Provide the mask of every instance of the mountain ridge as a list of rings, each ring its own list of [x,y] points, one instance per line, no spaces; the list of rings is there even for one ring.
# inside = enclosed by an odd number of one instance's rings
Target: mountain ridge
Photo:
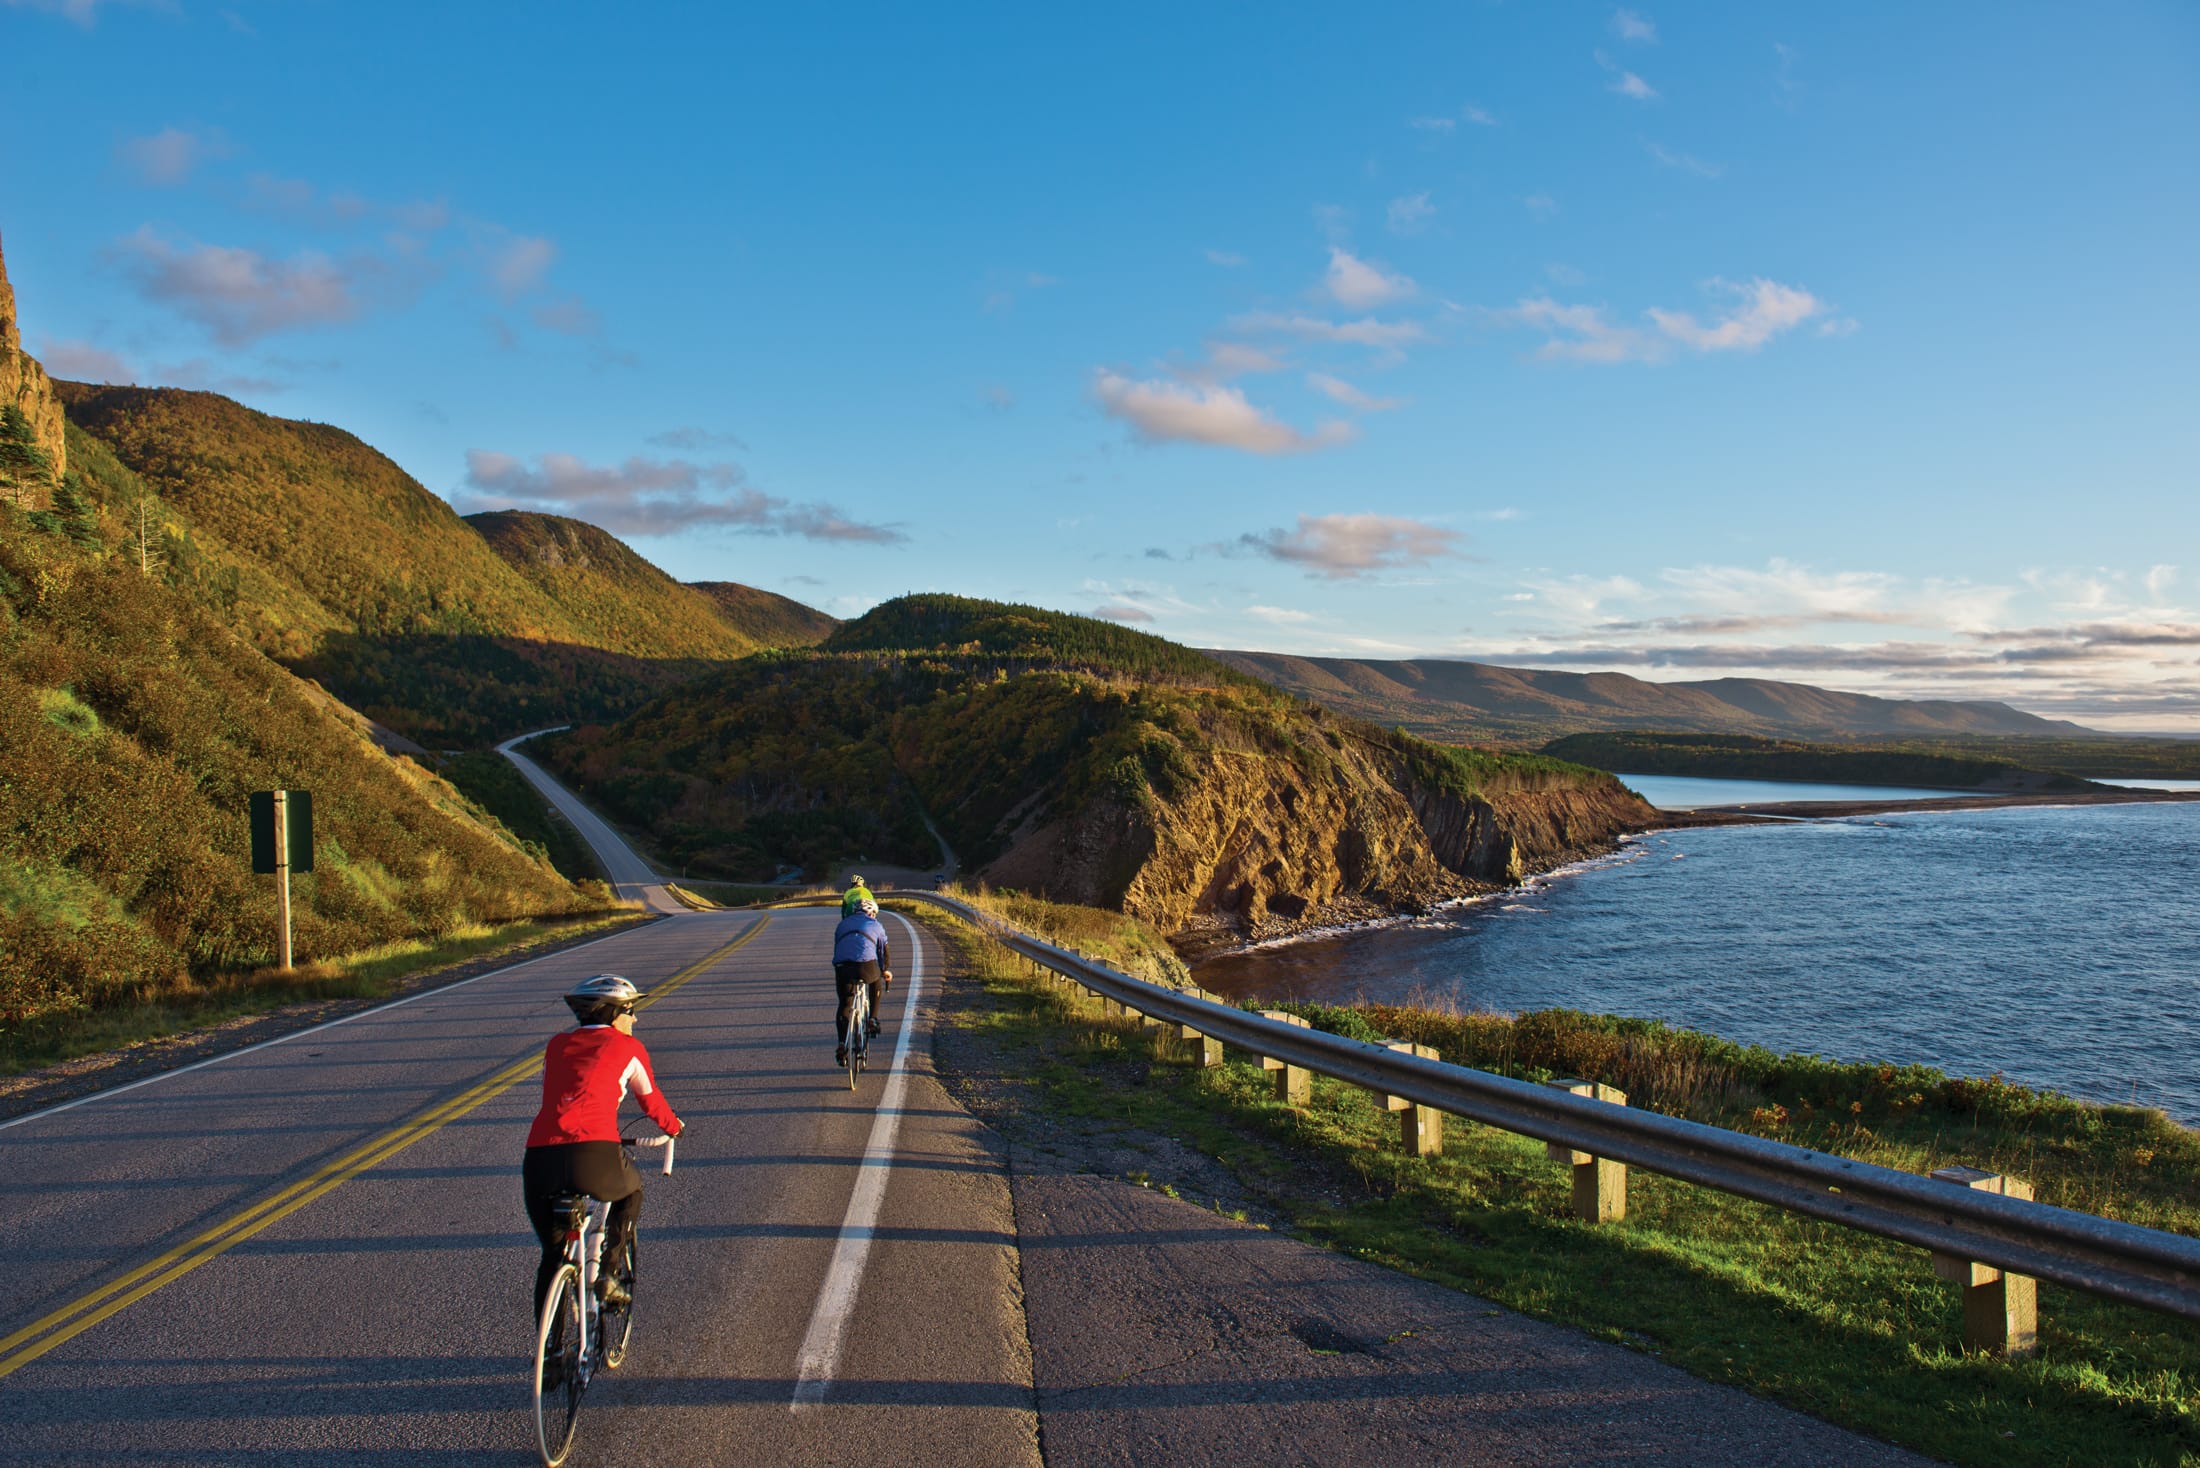
[[[1943,734],[2063,737],[2096,733],[2072,722],[2041,718],[1996,701],[1901,700],[1766,679],[1727,678],[1659,683],[1613,672],[1585,673],[1519,668],[1460,659],[1370,660],[1206,648],[1207,655],[1243,673],[1345,712],[1439,740],[1533,746],[1564,734],[1629,730],[1746,734],[1824,739]]]

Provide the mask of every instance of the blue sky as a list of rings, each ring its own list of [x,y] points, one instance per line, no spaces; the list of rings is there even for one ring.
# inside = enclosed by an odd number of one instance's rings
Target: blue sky
[[[29,344],[59,375],[197,386],[353,430],[463,509],[519,504],[598,520],[680,577],[746,580],[846,615],[903,590],[954,590],[1113,616],[1192,643],[1364,656],[1459,656],[1682,679],[1757,674],[1907,696],[1993,697],[2106,728],[2200,730],[2200,11],[2187,4],[1694,5],[1452,4],[1422,7],[719,7],[443,6],[0,0],[0,226]]]

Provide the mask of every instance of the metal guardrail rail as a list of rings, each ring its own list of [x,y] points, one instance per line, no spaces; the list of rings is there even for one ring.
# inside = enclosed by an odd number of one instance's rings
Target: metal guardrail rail
[[[1511,1132],[1938,1252],[2194,1320],[2200,1320],[2200,1239],[1943,1182],[1709,1125],[1610,1104],[1539,1085],[1272,1020],[1128,976],[1024,933],[965,903],[931,892],[894,892],[946,909],[983,930],[1010,950],[1143,1014],[1311,1071]]]

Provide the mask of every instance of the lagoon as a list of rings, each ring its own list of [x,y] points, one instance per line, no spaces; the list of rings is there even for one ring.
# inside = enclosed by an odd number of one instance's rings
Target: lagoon
[[[1839,801],[1843,802],[1947,799],[1979,792],[1927,788],[1659,775],[1621,774],[1617,777],[1657,809],[1679,811],[1731,805],[1757,805],[1796,801]]]

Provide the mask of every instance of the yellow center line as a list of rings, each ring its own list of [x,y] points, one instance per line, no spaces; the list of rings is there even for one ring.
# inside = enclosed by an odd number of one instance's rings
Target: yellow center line
[[[428,1109],[313,1173],[24,1327],[0,1339],[0,1375],[4,1377],[328,1193],[360,1173],[403,1150],[497,1096],[540,1069],[541,1055],[525,1056],[449,1100]],[[752,940],[770,920],[764,915],[738,937],[652,989],[637,1009],[657,1002]]]

